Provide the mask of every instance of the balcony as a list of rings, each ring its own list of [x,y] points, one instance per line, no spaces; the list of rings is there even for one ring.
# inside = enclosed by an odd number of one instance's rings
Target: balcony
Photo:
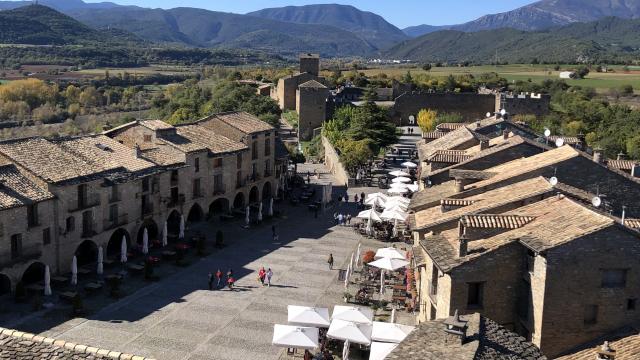
[[[184,194],[180,194],[176,197],[171,197],[167,203],[167,208],[172,208],[180,206],[184,204],[185,202],[185,196]]]
[[[84,223],[83,224],[81,236],[81,237],[86,238],[92,237],[97,234],[97,225],[95,221],[89,221]]]
[[[173,186],[178,186],[179,182],[179,181],[178,177],[173,177],[173,175],[170,179],[170,186],[175,187]]]
[[[126,224],[128,223],[128,214],[124,213],[126,214],[120,214],[114,218],[112,219],[105,219],[103,223],[103,231],[113,229]]]
[[[141,210],[141,214],[143,217],[149,215],[153,214],[153,203],[149,203],[143,203],[142,206]]]
[[[100,199],[99,194],[95,193],[93,194],[88,194],[83,198],[79,198],[74,205],[69,208],[69,212],[74,212],[79,211],[97,206],[100,204]]]
[[[224,195],[226,191],[225,191],[224,187],[220,187],[222,188],[218,188],[214,189],[213,195],[216,196],[220,195]]]

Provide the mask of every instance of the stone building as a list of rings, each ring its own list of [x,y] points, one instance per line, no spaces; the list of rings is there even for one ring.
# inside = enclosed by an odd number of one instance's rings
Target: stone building
[[[323,79],[319,75],[319,55],[315,54],[301,54],[299,57],[299,72],[295,74],[284,77],[278,80],[276,87],[271,89],[271,96],[279,105],[282,110],[297,110],[296,103],[296,94],[298,87],[302,84],[312,80],[322,83]]]
[[[77,256],[79,267],[93,271],[99,246],[103,247],[107,259],[117,258],[123,237],[131,248],[140,246],[145,228],[151,241],[157,241],[166,223],[170,241],[177,237],[182,216],[188,222],[200,221],[209,216],[229,213],[233,209],[242,210],[249,204],[256,204],[276,196],[279,178],[286,163],[286,155],[280,154],[276,157],[276,134],[271,126],[246,113],[225,113],[211,116],[192,123],[174,126],[156,120],[132,122],[98,135],[52,139],[38,137],[1,141],[0,146],[0,234],[7,246],[0,248],[0,287],[5,292],[21,281],[26,284],[42,281],[45,265],[49,266],[53,274],[69,272],[72,256]]]
[[[640,251],[639,235],[610,217],[596,212],[563,195],[551,195],[546,185],[521,183],[480,195],[445,200],[439,210],[426,209],[424,215],[416,214],[416,221],[423,224],[421,231],[428,231],[416,237],[417,244],[424,257],[420,267],[420,320],[444,319],[458,310],[463,313],[479,312],[530,340],[546,354],[551,357],[623,326],[640,320],[634,304],[640,292],[637,279],[640,274],[640,265],[635,261]],[[519,198],[509,192],[524,192]]]
[[[305,141],[312,140],[314,133],[314,129],[320,128],[326,119],[327,115],[327,100],[329,93],[328,88],[315,80],[311,80],[300,85],[298,88],[296,96],[296,108],[298,111],[298,136],[300,140]]]
[[[317,77],[319,76],[320,64],[320,58],[319,54],[304,53],[299,55],[299,73],[307,73]]]

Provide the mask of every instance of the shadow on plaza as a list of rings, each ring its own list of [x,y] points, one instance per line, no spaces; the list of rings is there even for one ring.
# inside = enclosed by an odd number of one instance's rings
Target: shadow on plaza
[[[339,209],[328,209],[324,213],[320,210],[316,219],[313,211],[308,209],[306,203],[293,206],[284,200],[275,206],[282,211],[283,218],[266,221],[249,229],[243,229],[241,220],[223,223],[217,221],[203,222],[193,227],[205,234],[208,244],[212,244],[217,229],[224,232],[226,246],[222,249],[217,249],[204,258],[194,258],[189,266],[175,271],[155,282],[144,282],[141,275],[137,275],[133,278],[125,278],[122,282],[135,281],[139,286],[122,298],[117,300],[109,298],[109,291],[106,287],[91,297],[82,296],[87,303],[98,303],[97,308],[89,308],[94,313],[86,315],[86,319],[112,323],[136,322],[160,310],[173,303],[181,303],[189,301],[186,297],[197,291],[208,291],[208,272],[215,273],[219,268],[225,275],[228,269],[233,269],[233,278],[240,279],[248,276],[257,278],[257,271],[245,267],[278,248],[293,248],[290,243],[300,238],[318,239],[331,232],[330,228],[334,226],[333,217],[334,210],[353,214],[357,213],[355,204],[341,205]],[[58,306],[42,315],[28,316],[19,321],[15,327],[19,330],[38,334],[50,330],[54,333],[71,329],[77,323],[63,324],[70,320],[71,305],[67,305],[62,310]],[[232,292],[242,293],[256,291],[263,286],[242,284],[230,291],[226,286],[213,292]],[[293,289],[298,287],[275,282],[270,285],[274,288]],[[333,187],[334,200],[340,194],[344,194],[345,187]],[[279,239],[274,241],[271,232],[272,225],[276,226]],[[328,254],[314,254],[325,259]],[[162,266],[176,266],[165,262]],[[271,265],[266,263],[262,265],[267,269]],[[273,269],[276,276],[279,269]],[[223,286],[226,279],[223,275]],[[320,194],[319,186],[316,193]]]

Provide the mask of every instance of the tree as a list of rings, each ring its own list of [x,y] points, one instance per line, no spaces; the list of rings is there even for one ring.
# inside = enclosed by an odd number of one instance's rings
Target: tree
[[[630,84],[625,84],[620,87],[620,94],[623,96],[632,96],[634,93],[634,89],[632,85]]]
[[[423,63],[422,69],[425,71],[429,71],[433,68],[432,67],[431,63],[425,63],[424,65]]]
[[[417,121],[418,125],[423,132],[429,132],[434,131],[437,124],[437,117],[438,115],[436,111],[428,109],[423,109],[418,113],[418,117]]]
[[[340,154],[340,160],[350,174],[354,174],[358,168],[366,164],[374,155],[371,149],[370,139],[357,140],[359,141],[349,140],[344,140],[339,144]]]
[[[403,76],[402,81],[403,83],[408,84],[412,84],[413,82],[413,78],[410,71],[406,71],[408,72]]]

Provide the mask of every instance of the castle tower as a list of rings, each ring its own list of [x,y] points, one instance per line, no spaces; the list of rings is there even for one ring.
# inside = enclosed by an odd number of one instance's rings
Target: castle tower
[[[319,54],[303,53],[305,54],[300,54],[299,60],[300,64],[300,73],[308,73],[317,77],[319,75],[320,63],[320,58]]]
[[[299,118],[299,122],[298,135],[300,140],[305,141],[312,140],[314,133],[314,129],[321,127],[326,118],[327,99],[329,95],[329,91],[327,87],[313,79],[300,85],[296,94],[296,108]]]

